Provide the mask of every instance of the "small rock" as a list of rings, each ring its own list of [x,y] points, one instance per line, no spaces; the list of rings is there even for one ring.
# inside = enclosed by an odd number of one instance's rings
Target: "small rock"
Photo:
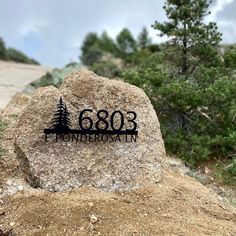
[[[92,215],[91,213],[90,218],[91,223],[96,223],[98,221],[98,217],[93,214]]]
[[[130,204],[132,202],[130,200],[126,199],[124,199],[124,202]]]
[[[169,215],[171,214],[163,214],[163,217],[168,218],[172,217]]]
[[[219,189],[221,192],[225,192],[225,189],[223,187],[219,187]]]
[[[21,191],[25,188],[21,185],[19,185],[18,188],[19,191]]]
[[[0,210],[0,216],[5,214],[5,212],[1,207]]]
[[[11,186],[12,184],[12,180],[11,179],[6,181],[6,185]]]
[[[210,169],[205,166],[204,170],[205,174],[206,174],[210,173]]]
[[[9,222],[11,223],[8,225],[13,226],[17,223],[13,222]]]
[[[95,205],[91,202],[89,202],[88,205],[89,207],[93,207]]]

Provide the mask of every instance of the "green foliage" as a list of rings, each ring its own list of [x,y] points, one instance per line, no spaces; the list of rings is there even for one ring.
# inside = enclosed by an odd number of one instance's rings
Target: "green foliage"
[[[172,46],[170,52],[170,57],[174,58],[177,63],[177,67],[180,67],[179,73],[184,75],[191,74],[194,70],[196,66],[201,64],[207,63],[212,66],[215,66],[215,57],[211,56],[213,53],[216,57],[216,47],[221,39],[221,34],[217,32],[217,28],[216,23],[211,22],[208,24],[204,24],[203,20],[206,15],[211,14],[207,10],[211,1],[203,0],[195,1],[197,0],[176,1],[178,0],[167,0],[164,6],[168,20],[170,21],[162,23],[155,22],[153,28],[158,30],[160,33],[160,37],[165,35],[171,39],[170,44]],[[180,59],[181,67],[178,63]],[[210,50],[211,55],[208,56]],[[194,59],[194,63],[190,62]],[[212,65],[211,62],[212,58],[213,60]],[[173,64],[175,62],[172,60]]]
[[[89,49],[81,58],[84,65],[90,66],[94,63],[95,63],[101,59],[103,55],[104,51],[103,53],[102,49],[96,44],[94,45],[90,48]]]
[[[8,58],[6,49],[5,44],[2,38],[0,38],[0,59],[3,60],[7,60]]]
[[[224,75],[220,68],[209,68],[202,65],[187,79],[184,77],[170,74],[170,68],[160,63],[162,56],[153,55],[137,67],[125,71],[122,76],[127,82],[143,88],[151,100],[160,120],[162,132],[164,139],[167,151],[176,154],[191,164],[194,165],[200,161],[208,160],[211,156],[225,156],[235,152],[236,128],[235,118],[236,110],[236,81]]]
[[[236,160],[234,155],[234,159],[233,159],[226,161],[222,161],[218,163],[217,163],[215,171],[215,178],[219,181],[221,181],[226,184],[232,185],[236,185]]]
[[[147,46],[147,49],[152,53],[160,52],[161,51],[161,47],[157,44],[151,44]]]
[[[224,59],[225,67],[232,69],[235,69],[236,67],[236,46],[231,46],[233,47],[228,48],[224,54]]]
[[[118,59],[124,60],[122,64],[129,65],[135,65],[141,61],[143,56],[145,58],[153,53],[160,52],[161,50],[160,46],[156,44],[151,44],[151,39],[149,38],[147,29],[144,27],[140,34],[138,38],[138,43],[134,38],[129,30],[125,28],[118,34],[115,41],[108,35],[105,30],[99,37],[96,33],[90,33],[86,36],[81,48],[82,53],[81,58],[83,64],[88,66],[92,69],[98,68],[100,69],[95,69],[103,74],[108,74],[104,71],[101,72],[103,61],[110,62],[105,64],[103,69],[107,71],[108,67],[112,68],[111,64],[112,63],[115,64],[113,60]],[[113,62],[108,60],[112,58]],[[112,74],[108,73],[109,77]]]
[[[161,36],[165,35],[172,39],[172,40],[158,48],[154,53],[148,48],[135,53],[135,67],[127,69],[121,76],[128,82],[144,89],[152,102],[160,120],[162,132],[167,151],[175,154],[184,159],[193,166],[199,162],[207,160],[212,157],[224,157],[234,154],[236,150],[235,144],[236,136],[236,122],[235,118],[236,110],[236,80],[227,74],[217,47],[222,35],[217,32],[217,27],[215,23],[203,24],[203,18],[208,14],[207,9],[210,3],[206,0],[196,1],[192,0],[182,1],[167,0],[164,8],[170,21],[163,23],[155,23],[154,28],[159,30]],[[234,62],[234,52],[230,51],[224,56],[225,63],[229,68]],[[226,171],[232,175],[235,172],[233,167]]]
[[[100,59],[103,53],[99,45],[99,38],[96,33],[89,33],[85,38],[81,48],[82,53],[81,60],[82,61],[84,65],[90,65],[94,63]]]
[[[120,75],[120,70],[114,63],[107,61],[103,61],[105,62],[100,62],[94,63],[91,67],[92,70],[97,74],[101,76],[107,77],[108,78],[112,78],[116,77]]]
[[[149,38],[148,32],[146,27],[144,27],[138,37],[138,46],[142,49],[144,49],[148,47],[151,43],[151,38]]]
[[[6,49],[5,44],[2,38],[0,38],[0,60],[5,60],[5,61],[9,60],[11,61],[23,63],[30,64],[35,64],[39,65],[39,64],[36,60],[29,58],[23,53],[20,51],[13,48],[7,48]]]
[[[112,38],[110,38],[108,34],[104,31],[101,36],[102,37],[98,37],[96,33],[90,33],[86,36],[82,46],[81,48],[82,54],[81,59],[84,65],[90,66],[94,63],[99,62],[102,57],[105,53],[110,53],[114,55],[118,55],[118,49],[115,43]]]
[[[39,79],[32,82],[28,85],[26,87],[23,92],[29,95],[32,95],[37,88],[42,87],[48,86],[50,85],[54,86],[58,88],[62,83],[65,77],[75,70],[77,70],[81,68],[82,67],[80,64],[76,63],[71,63],[60,69],[55,68],[52,72],[49,72],[47,73]]]
[[[109,36],[106,31],[104,31],[101,36],[99,40],[99,44],[101,49],[105,52],[108,52],[115,55],[116,57],[118,54],[118,50],[117,46],[112,38],[110,37]]]
[[[137,45],[136,41],[133,37],[130,31],[126,28],[125,28],[117,35],[116,42],[117,40],[117,44],[119,51],[120,57],[124,59],[128,59],[126,58],[128,57],[137,50]]]
[[[150,48],[145,48],[147,49],[141,49],[137,51],[134,55],[133,60],[134,65],[136,65],[136,67],[140,67],[145,68],[152,67],[152,68],[160,65],[163,64],[164,56],[165,55],[161,52],[152,52],[148,49]]]
[[[38,65],[39,64],[36,60],[28,58],[25,54],[20,51],[13,48],[8,48],[7,51],[8,59],[11,61],[22,63],[29,64],[34,64]]]
[[[105,76],[111,78],[118,76],[120,73],[120,69],[124,63],[134,63],[138,55],[134,55],[137,51],[136,41],[135,40],[128,29],[123,29],[117,37],[116,43],[105,31],[99,36],[94,33],[90,33],[86,36],[81,49],[82,53],[81,57],[80,57],[84,65],[88,66],[91,70],[95,71],[98,75]]]
[[[235,159],[231,161],[230,161],[228,165],[225,168],[223,172],[224,178],[224,179],[226,182],[226,183],[235,185],[236,183],[236,159]]]
[[[90,48],[96,46],[94,45],[98,46],[99,42],[99,39],[96,33],[91,33],[87,34],[87,35],[84,40],[81,48],[82,54],[82,56],[86,55],[90,49]]]
[[[40,80],[38,80],[31,82],[31,86],[35,87],[36,88],[43,87],[47,86],[54,85],[53,82],[53,80],[52,73],[47,72],[47,73],[40,78]],[[57,85],[58,87],[58,84]]]

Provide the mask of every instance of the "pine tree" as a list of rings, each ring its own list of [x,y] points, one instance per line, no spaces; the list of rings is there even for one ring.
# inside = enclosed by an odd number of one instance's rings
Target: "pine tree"
[[[151,40],[148,35],[148,32],[146,27],[143,27],[143,28],[141,32],[138,37],[138,45],[141,49],[145,49],[147,46],[151,44]]]
[[[129,55],[135,52],[137,48],[136,42],[131,33],[127,28],[124,28],[118,35],[116,40],[117,42],[118,47],[120,54],[120,55],[122,58],[126,58]]]
[[[117,47],[113,39],[108,35],[106,31],[104,31],[101,36],[99,40],[100,41],[99,43],[100,47],[104,52],[108,52],[113,54],[116,55],[117,55],[118,51]]]
[[[60,99],[57,105],[57,109],[54,115],[53,122],[53,128],[59,131],[61,131],[68,130],[70,125],[69,113],[67,108],[62,99],[62,97],[60,97]]]
[[[122,75],[126,81],[144,89],[152,102],[160,120],[161,128],[167,151],[185,159],[190,165],[201,164],[207,160],[220,158],[225,160],[235,156],[236,124],[235,120],[236,108],[236,81],[234,77],[231,73],[236,65],[236,49],[232,51],[227,51],[223,56],[225,61],[218,64],[219,53],[216,48],[221,36],[217,31],[216,25],[213,22],[206,25],[202,22],[203,17],[208,14],[206,10],[210,2],[199,0],[170,0],[166,2],[165,7],[169,21],[162,24],[155,23],[154,27],[161,31],[161,35],[166,35],[173,39],[163,46],[161,53],[155,53],[145,59],[136,67],[127,69]],[[236,163],[229,159],[229,162],[223,166],[221,176],[235,183]],[[170,55],[169,60],[162,60],[165,55]],[[226,75],[228,71],[230,76]],[[171,62],[173,66],[169,66]],[[226,66],[227,70],[223,67]]]
[[[99,38],[96,33],[91,33],[87,34],[84,40],[81,48],[82,54],[82,55],[86,55],[91,48],[92,47],[95,45],[98,45],[99,43]]]
[[[100,46],[100,40],[96,33],[89,33],[85,38],[82,44],[81,50],[82,54],[81,54],[80,58],[83,64],[88,66],[91,65],[96,62],[102,57],[103,53],[103,52]]]
[[[171,58],[175,58],[177,63],[178,59],[176,56],[180,52],[179,58],[180,60],[180,66],[179,64],[181,74],[185,75],[188,74],[192,63],[191,64],[189,60],[194,57],[198,59],[198,64],[205,62],[210,62],[207,60],[215,60],[216,53],[213,52],[215,46],[217,46],[221,39],[221,34],[217,31],[217,27],[216,23],[211,22],[207,24],[203,23],[204,17],[211,13],[207,10],[211,2],[207,0],[166,0],[164,7],[163,7],[169,20],[168,22],[160,23],[156,22],[152,27],[160,31],[160,36],[166,36],[172,39],[171,43],[173,47]],[[215,55],[210,57],[206,55],[210,53]]]

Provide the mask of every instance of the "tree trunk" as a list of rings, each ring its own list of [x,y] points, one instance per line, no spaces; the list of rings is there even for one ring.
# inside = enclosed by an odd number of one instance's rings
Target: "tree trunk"
[[[187,42],[186,27],[186,23],[184,23],[184,32],[183,43],[182,58],[182,74],[185,75],[186,75],[186,74],[188,70],[187,54]]]

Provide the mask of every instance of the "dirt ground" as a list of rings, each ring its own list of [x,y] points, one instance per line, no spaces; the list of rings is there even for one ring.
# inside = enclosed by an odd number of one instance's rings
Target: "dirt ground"
[[[4,107],[17,92],[21,92],[27,84],[39,78],[43,75],[48,71],[51,69],[44,67],[36,65],[30,65],[18,63],[0,61],[0,109]]]
[[[96,235],[105,236],[128,236],[185,235],[189,236],[214,235],[236,236],[236,209],[213,191],[194,179],[172,168],[168,168],[163,171],[163,177],[160,183],[128,192],[117,192],[109,193],[93,188],[85,187],[62,193],[53,193],[38,189],[31,188],[25,181],[24,175],[19,167],[14,151],[14,124],[19,114],[28,101],[28,97],[24,95],[16,95],[9,105],[2,111],[1,115],[8,124],[0,143],[4,151],[0,157],[0,236],[71,236],[75,235],[82,236]]]
[[[1,205],[0,217],[2,227],[5,232],[12,232],[12,235],[35,235],[39,236],[52,235],[107,235],[111,236],[120,235],[215,235],[236,235],[236,211],[233,207],[221,202],[213,192],[189,177],[184,177],[177,173],[165,172],[163,180],[157,185],[144,188],[129,192],[117,193],[106,193],[96,189],[83,187],[79,189],[63,193],[51,193],[41,190],[25,190],[9,197],[4,199]]]

